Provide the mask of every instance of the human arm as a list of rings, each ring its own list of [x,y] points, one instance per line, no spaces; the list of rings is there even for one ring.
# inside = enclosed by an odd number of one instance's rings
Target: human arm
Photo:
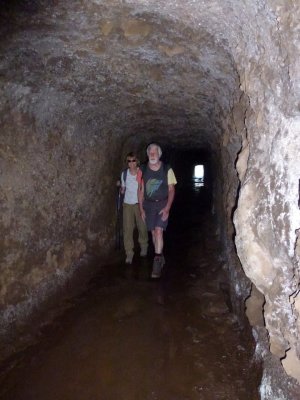
[[[124,180],[124,175],[123,172],[121,175],[121,179],[117,181],[117,185],[119,188],[119,190],[122,195],[124,195],[126,188],[126,184]]]
[[[168,198],[166,206],[158,213],[162,215],[161,219],[163,220],[161,221],[165,221],[168,219],[170,210],[175,196],[175,186],[174,184],[170,184],[169,186],[168,184]]]
[[[172,168],[171,167],[168,171],[167,179],[168,181],[168,198],[166,206],[160,211],[160,214],[162,214],[162,220],[165,221],[168,219],[169,214],[172,204],[174,200],[175,194],[175,186],[177,183],[177,181],[174,172]]]
[[[143,207],[144,195],[144,184],[142,180],[139,182],[138,191],[138,198],[139,208],[142,220],[145,222],[145,212]]]

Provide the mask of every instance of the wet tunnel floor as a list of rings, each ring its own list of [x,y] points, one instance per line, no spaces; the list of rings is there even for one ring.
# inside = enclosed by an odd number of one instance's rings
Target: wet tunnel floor
[[[210,215],[201,202],[198,192],[189,200],[178,197],[171,217],[173,221],[168,228],[165,253],[167,262],[162,279],[155,281],[149,279],[152,257],[145,259],[135,257],[133,265],[127,268],[121,260],[108,268],[103,268],[89,283],[87,291],[70,300],[70,308],[45,328],[39,342],[27,349],[11,367],[7,369],[1,383],[0,398],[7,400],[166,400],[226,400],[258,400],[258,388],[259,368],[253,361],[254,344],[248,329],[239,327],[235,316],[231,313],[226,294],[227,284]]]

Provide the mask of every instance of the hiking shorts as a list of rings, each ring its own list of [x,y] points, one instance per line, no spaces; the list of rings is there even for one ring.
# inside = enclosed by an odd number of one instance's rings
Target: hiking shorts
[[[161,217],[163,216],[158,213],[166,206],[168,199],[163,199],[165,200],[153,201],[149,201],[145,200],[143,204],[146,216],[146,223],[148,231],[152,231],[153,230],[157,227],[161,227],[165,231],[168,224],[168,218],[166,221],[162,221]]]

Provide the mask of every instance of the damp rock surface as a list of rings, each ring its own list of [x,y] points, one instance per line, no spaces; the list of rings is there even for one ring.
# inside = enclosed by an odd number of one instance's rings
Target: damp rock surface
[[[123,258],[93,278],[85,292],[69,301],[69,310],[61,310],[61,315],[48,324],[44,324],[39,340],[29,348],[6,364],[6,371],[2,370],[0,396],[4,400],[12,399],[17,400],[104,398],[108,400],[121,399],[155,399],[252,400],[259,399],[258,389],[261,372],[260,362],[255,358],[255,345],[249,325],[241,327],[220,287],[227,282],[216,254],[216,241],[208,216],[198,207],[198,215],[192,214],[193,222],[202,228],[190,229],[186,212],[184,219],[178,219],[183,210],[176,211],[172,214],[173,222],[169,227],[165,256],[167,261],[161,281],[148,280],[153,257],[142,259],[135,255],[133,266],[125,266]],[[188,255],[186,243],[194,256],[191,260]],[[173,248],[174,241],[183,245]],[[193,245],[189,244],[193,237]]]
[[[214,213],[222,246],[224,269],[230,278],[230,297],[237,299],[234,303],[235,312],[242,315],[246,299],[257,290],[262,296],[259,302],[252,301],[252,316],[259,316],[263,305],[263,319],[269,340],[268,347],[280,371],[298,382],[300,369],[299,282],[299,244],[296,233],[300,226],[299,197],[300,116],[299,111],[300,74],[299,69],[299,32],[300,6],[298,0],[228,0],[178,1],[140,0],[112,1],[90,0],[16,1],[0,0],[0,228],[2,235],[0,247],[0,335],[14,331],[50,298],[76,275],[78,261],[87,253],[107,254],[113,245],[115,210],[115,182],[123,166],[122,162],[127,151],[136,150],[143,160],[146,143],[155,140],[178,151],[199,149],[210,153],[210,174]],[[265,352],[265,382],[270,381],[270,389],[264,392],[265,398],[285,397],[284,391],[278,395]],[[261,319],[253,318],[253,329],[261,325]]]

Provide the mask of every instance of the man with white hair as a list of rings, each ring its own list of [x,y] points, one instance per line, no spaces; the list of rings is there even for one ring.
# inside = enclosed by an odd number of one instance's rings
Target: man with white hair
[[[140,170],[140,175],[138,178],[139,184],[138,197],[141,216],[146,223],[148,231],[151,231],[155,251],[155,255],[153,263],[152,278],[159,278],[165,262],[163,254],[163,231],[167,228],[169,214],[175,195],[175,186],[177,182],[172,168],[161,161],[160,160],[162,153],[161,147],[157,143],[152,143],[147,148],[148,163],[145,168]]]

